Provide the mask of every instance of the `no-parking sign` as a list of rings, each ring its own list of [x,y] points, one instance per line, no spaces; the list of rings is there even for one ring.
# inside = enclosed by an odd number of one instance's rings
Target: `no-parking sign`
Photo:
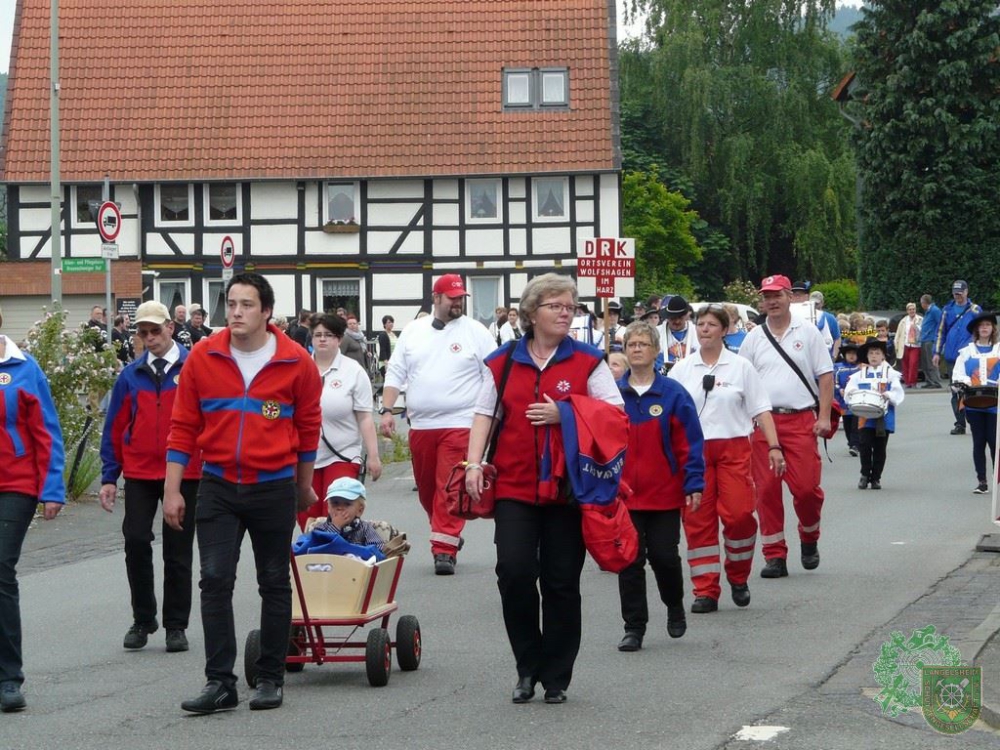
[[[235,248],[233,239],[227,235],[222,240],[220,255],[223,268],[222,273],[222,277],[224,281],[230,280],[233,276],[233,267],[235,259]]]
[[[105,243],[114,243],[121,231],[122,219],[120,210],[115,202],[109,201],[105,201],[99,207],[97,213],[97,225],[100,235]]]

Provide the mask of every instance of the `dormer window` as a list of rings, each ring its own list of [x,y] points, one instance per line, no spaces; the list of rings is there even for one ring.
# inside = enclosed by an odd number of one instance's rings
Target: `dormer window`
[[[505,110],[537,109],[569,109],[569,87],[568,68],[504,68],[503,73],[503,106]]]

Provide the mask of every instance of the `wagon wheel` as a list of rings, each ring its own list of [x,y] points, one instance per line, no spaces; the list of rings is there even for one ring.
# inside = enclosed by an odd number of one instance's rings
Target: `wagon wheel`
[[[412,671],[418,669],[421,660],[422,650],[422,643],[420,626],[416,617],[411,615],[405,615],[398,620],[396,630],[396,645],[397,659],[400,669],[404,671]]]
[[[258,678],[258,672],[257,661],[261,652],[261,631],[259,629],[248,632],[244,652],[244,668],[246,681],[250,687],[256,687]]]
[[[378,628],[369,632],[366,645],[366,669],[368,680],[373,687],[384,687],[388,682],[391,670],[391,643],[388,631],[383,628]]]

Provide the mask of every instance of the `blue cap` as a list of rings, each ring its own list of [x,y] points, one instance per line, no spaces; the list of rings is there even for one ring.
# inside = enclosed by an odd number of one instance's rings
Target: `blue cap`
[[[365,498],[366,492],[364,484],[355,479],[347,477],[342,477],[333,481],[329,486],[326,495],[326,500],[336,499],[349,502]]]

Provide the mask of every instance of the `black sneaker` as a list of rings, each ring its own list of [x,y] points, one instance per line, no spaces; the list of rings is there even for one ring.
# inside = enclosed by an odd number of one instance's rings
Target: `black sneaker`
[[[691,608],[691,613],[708,613],[718,611],[718,601],[706,596],[700,596],[695,598]]]
[[[867,490],[869,483],[869,479],[863,475],[858,482],[858,490]]]
[[[989,490],[987,482],[983,481],[978,484],[977,488],[973,490],[973,494],[988,494]]]
[[[447,575],[455,575],[456,557],[444,553],[434,555],[434,560],[435,574],[440,576]]]
[[[134,623],[127,632],[124,638],[123,645],[125,649],[135,650],[144,648],[148,642],[148,636],[158,630],[158,623],[155,619],[151,622],[147,623]]]
[[[642,648],[643,635],[635,631],[626,631],[617,648],[621,652],[636,652]]]
[[[238,704],[238,694],[235,687],[228,687],[218,680],[211,680],[206,685],[199,696],[193,699],[182,702],[181,706],[184,711],[200,714],[208,714],[226,710],[233,710]]]
[[[858,449],[854,447],[850,447],[849,450],[849,455],[852,457],[858,457],[859,453]]]
[[[803,543],[801,545],[801,562],[804,569],[809,570],[815,569],[819,566],[820,560],[817,543]],[[877,489],[875,486],[876,482],[872,481],[872,488]]]
[[[773,558],[766,561],[765,567],[761,571],[761,578],[774,578],[787,577],[788,573],[785,559],[781,558]]]
[[[259,680],[254,694],[249,703],[250,710],[265,710],[277,708],[281,706],[283,701],[283,691],[282,687],[269,680]]]
[[[168,629],[165,636],[166,647],[166,651],[171,653],[188,651],[189,644],[183,629]]]
[[[686,632],[687,627],[685,610],[682,604],[674,606],[668,606],[668,614],[667,627],[668,635],[672,638],[681,638]]]
[[[749,605],[751,599],[748,584],[731,584],[732,601],[739,607],[745,607]]]
[[[26,707],[26,701],[20,689],[20,684],[13,681],[7,681],[0,684],[0,711],[6,713],[20,711]]]
[[[880,480],[872,479],[869,487],[873,490],[881,490],[882,488]]]
[[[960,426],[956,426],[950,431],[950,435],[962,435],[966,434],[966,429]]]

